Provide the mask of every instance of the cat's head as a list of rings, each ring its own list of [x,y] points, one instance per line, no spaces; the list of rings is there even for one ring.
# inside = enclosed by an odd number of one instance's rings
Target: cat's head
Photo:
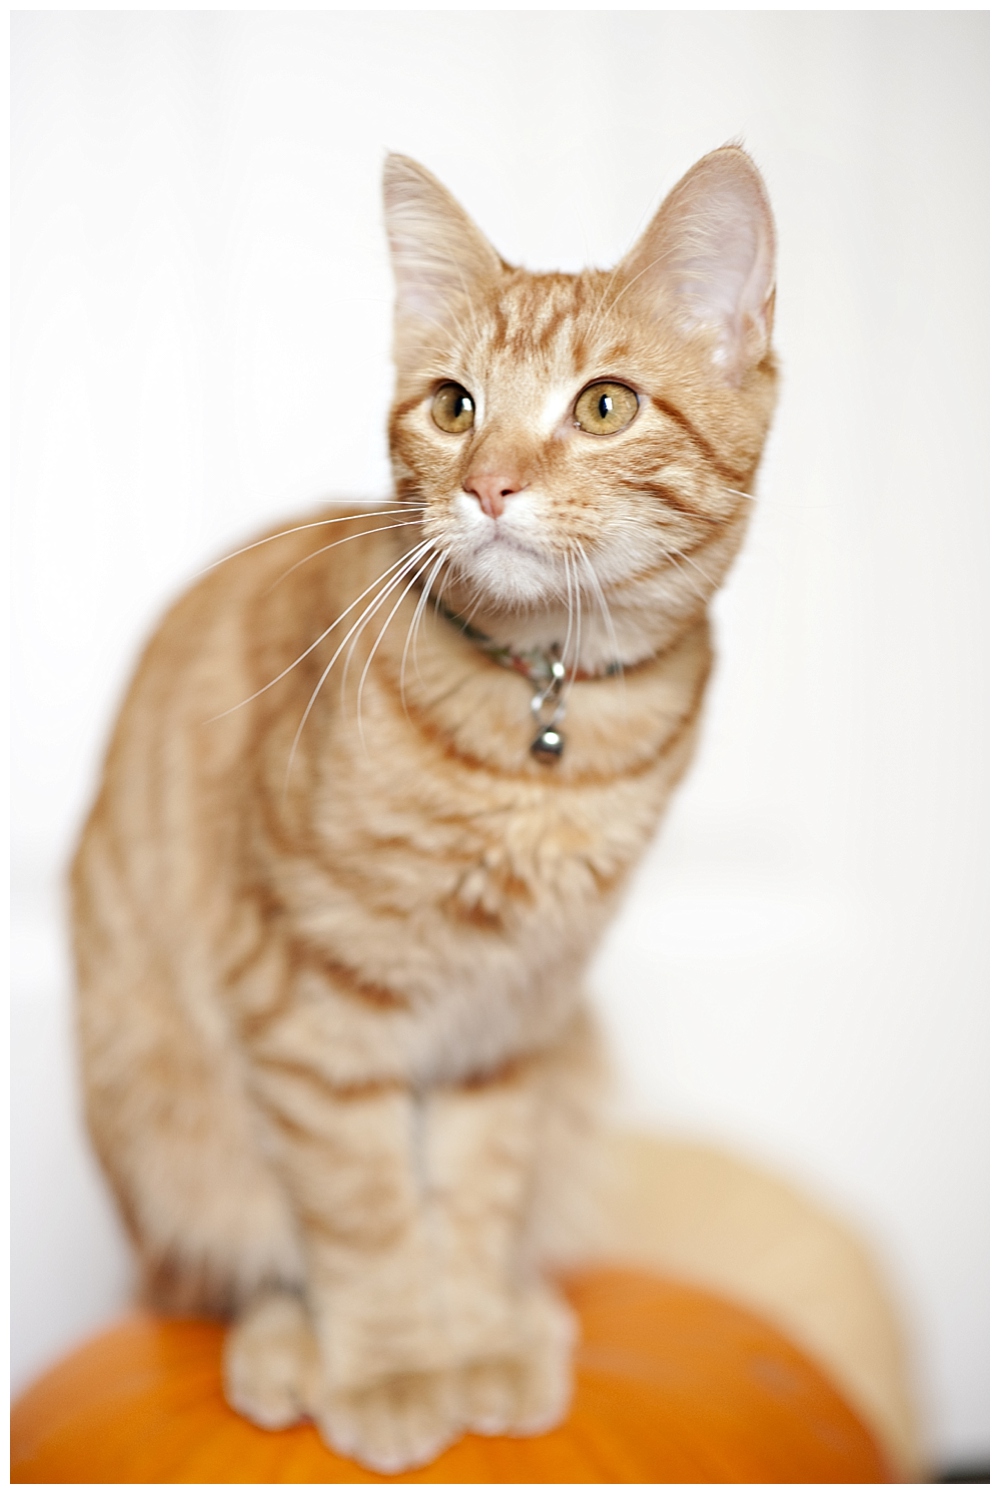
[[[438,572],[460,609],[490,616],[548,614],[575,596],[595,614],[617,613],[621,625],[656,610],[676,619],[697,609],[721,578],[737,546],[774,401],[776,374],[770,348],[775,252],[774,223],[761,177],[744,150],[728,146],[703,158],[670,193],[636,245],[613,270],[536,274],[507,265],[438,180],[411,159],[392,154],[385,165],[386,218],[397,287],[395,346],[398,382],[390,423],[390,448],[399,499],[425,505],[423,532],[452,563]]]

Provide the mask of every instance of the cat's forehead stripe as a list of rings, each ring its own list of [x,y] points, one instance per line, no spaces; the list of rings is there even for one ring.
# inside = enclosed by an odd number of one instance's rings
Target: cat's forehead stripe
[[[553,351],[562,333],[573,334],[575,319],[579,316],[584,289],[578,277],[561,277],[521,277],[501,298],[495,310],[492,343],[493,349],[521,357],[544,355]]]

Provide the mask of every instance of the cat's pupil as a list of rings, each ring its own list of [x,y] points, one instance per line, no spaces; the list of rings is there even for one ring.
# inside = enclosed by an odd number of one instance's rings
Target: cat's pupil
[[[613,407],[613,402],[611,396],[607,394],[600,395],[598,403],[598,411],[602,419],[606,418],[612,413]]]

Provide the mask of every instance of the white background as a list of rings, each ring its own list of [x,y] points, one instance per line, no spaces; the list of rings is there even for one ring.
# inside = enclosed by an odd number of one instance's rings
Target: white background
[[[385,496],[391,285],[380,225],[379,170],[387,147],[416,155],[447,183],[509,259],[544,268],[613,263],[678,176],[709,148],[742,137],[768,179],[781,237],[776,339],[785,379],[749,542],[716,608],[720,655],[700,755],[595,971],[595,990],[621,1064],[625,1108],[668,1129],[716,1140],[773,1167],[851,1219],[879,1255],[905,1320],[930,1447],[943,1460],[986,1449],[986,375],[988,18],[985,13],[416,13],[20,14],[13,17],[13,424],[15,563],[14,1385],[119,1307],[128,1289],[128,1256],[77,1120],[59,884],[114,710],[141,641],[163,607],[197,568],[259,526],[326,495]]]

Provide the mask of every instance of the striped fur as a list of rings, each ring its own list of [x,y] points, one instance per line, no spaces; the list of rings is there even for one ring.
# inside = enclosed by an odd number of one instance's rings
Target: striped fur
[[[559,1420],[567,1403],[572,1325],[542,1271],[579,1243],[576,1155],[593,1124],[603,1065],[580,992],[587,961],[691,754],[711,658],[705,606],[739,546],[776,387],[768,341],[773,290],[773,229],[759,177],[743,153],[728,147],[689,172],[632,253],[613,271],[537,275],[505,265],[440,185],[416,164],[394,156],[387,165],[387,216],[397,278],[397,390],[388,426],[397,496],[386,514],[323,512],[265,538],[214,569],[173,607],[147,648],[124,704],[72,872],[80,1038],[90,1130],[137,1246],[151,1296],[171,1306],[236,1314],[226,1353],[229,1400],[264,1426],[313,1415],[330,1444],[385,1472],[423,1463],[464,1428],[532,1432]],[[563,640],[568,663],[595,674],[615,659],[629,666],[623,679],[580,678],[569,688],[566,755],[554,770],[529,756],[529,682],[498,667],[425,600],[434,593],[500,642],[521,649]],[[589,437],[572,423],[575,395],[598,377],[628,383],[641,398],[637,418],[616,436]],[[476,399],[475,426],[459,437],[437,429],[427,410],[441,380],[458,380]],[[481,473],[507,473],[514,488],[500,515],[487,514],[470,487]]]

